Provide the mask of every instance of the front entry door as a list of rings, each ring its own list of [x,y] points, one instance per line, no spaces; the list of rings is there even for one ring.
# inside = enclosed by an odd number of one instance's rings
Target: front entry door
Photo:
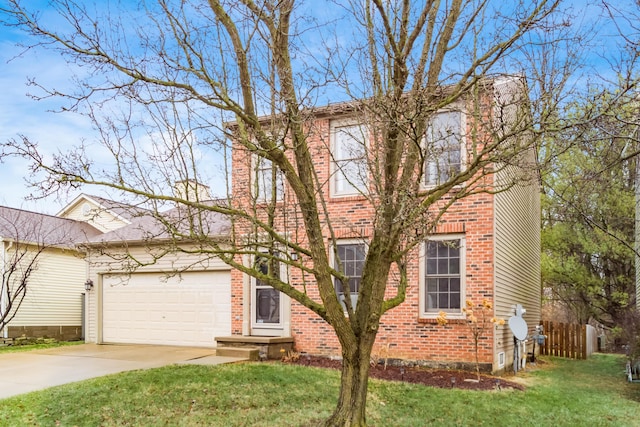
[[[253,278],[251,289],[251,335],[274,336],[281,336],[283,327],[282,317],[283,311],[283,299],[281,293],[260,280]],[[265,257],[257,257],[254,266],[264,274],[270,274],[280,277],[279,264],[273,260],[269,266],[269,260]]]

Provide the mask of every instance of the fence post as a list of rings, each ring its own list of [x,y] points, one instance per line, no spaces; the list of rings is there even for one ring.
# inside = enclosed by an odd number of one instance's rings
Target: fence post
[[[576,344],[575,332],[575,328],[574,324],[567,324],[568,334],[568,346],[569,344],[571,354],[568,356],[571,358],[575,358],[576,356],[576,352],[578,348]]]
[[[559,330],[560,332],[559,324],[555,324],[554,326],[553,341],[554,346],[553,349],[553,355],[558,357],[559,353]]]
[[[586,336],[585,338],[586,326],[584,325],[577,325],[576,329],[576,333],[579,338],[579,342],[580,344],[577,350],[578,352],[578,359],[586,359],[585,355],[586,349]]]
[[[545,355],[549,355],[548,354],[549,339],[548,338],[544,340],[544,343],[542,347],[541,345],[541,354]],[[547,321],[541,321],[541,323],[543,326],[544,335],[549,333],[549,322]]]
[[[570,332],[571,337],[570,344],[571,349],[571,353],[569,357],[572,358],[576,359],[578,358],[579,344],[579,334],[577,333],[577,329],[575,324],[567,324],[568,328]]]
[[[584,325],[576,325],[575,330],[576,328],[576,336],[578,345],[576,349],[577,354],[576,355],[576,359],[580,359],[585,357],[581,356],[583,355],[583,349],[587,347],[585,347],[586,341],[584,338]]]

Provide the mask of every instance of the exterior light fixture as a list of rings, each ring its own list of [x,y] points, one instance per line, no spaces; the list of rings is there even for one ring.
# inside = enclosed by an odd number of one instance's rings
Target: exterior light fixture
[[[292,252],[290,256],[292,261],[298,261],[299,257],[299,254],[296,252]]]
[[[91,291],[94,285],[93,281],[91,279],[87,279],[84,284],[84,287],[86,291]]]

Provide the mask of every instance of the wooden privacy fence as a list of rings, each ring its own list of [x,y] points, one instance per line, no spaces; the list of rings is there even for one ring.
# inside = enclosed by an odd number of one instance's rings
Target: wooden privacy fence
[[[540,345],[540,354],[577,359],[585,359],[594,351],[595,343],[597,339],[595,329],[588,325],[573,324],[548,321],[541,321],[546,338],[544,344]]]

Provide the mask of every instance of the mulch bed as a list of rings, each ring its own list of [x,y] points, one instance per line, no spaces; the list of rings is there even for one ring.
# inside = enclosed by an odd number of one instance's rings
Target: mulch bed
[[[453,370],[425,368],[416,366],[412,367],[407,366],[403,367],[392,365],[384,366],[380,364],[370,367],[370,377],[393,381],[400,381],[440,388],[454,388],[470,390],[503,390],[507,389],[524,390],[523,385],[497,377],[485,375],[481,375],[480,382],[477,381],[477,375],[472,372]],[[323,357],[302,355],[296,360],[288,360],[287,363],[324,368],[335,369],[341,369],[341,361]]]

